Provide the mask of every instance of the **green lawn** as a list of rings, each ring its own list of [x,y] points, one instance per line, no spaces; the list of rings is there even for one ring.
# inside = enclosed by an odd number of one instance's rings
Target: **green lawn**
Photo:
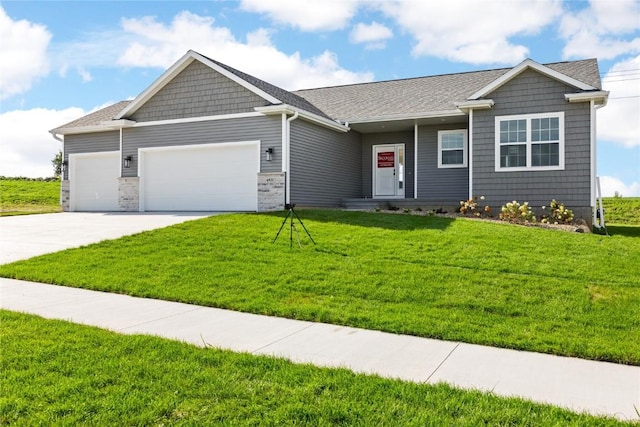
[[[20,215],[24,214],[43,213],[60,212],[60,180],[55,180],[48,181],[40,180],[35,180],[20,178],[10,178],[0,177],[0,216]]]
[[[446,385],[422,385],[355,374],[343,369],[322,369],[306,365],[296,365],[284,360],[198,347],[148,336],[125,336],[94,328],[0,310],[0,340],[2,347],[0,386],[0,425],[32,426],[37,425],[304,425],[312,426],[371,425],[441,426],[514,425],[610,426],[627,424],[611,419],[581,415],[557,408],[516,399],[500,398],[488,393],[457,390]]]
[[[0,272],[3,276],[233,309],[243,311],[437,338],[640,365],[640,317],[640,239],[623,235],[604,236],[564,232],[463,219],[374,213],[313,210],[303,210],[298,212],[318,243],[315,247],[302,232],[303,248],[290,250],[287,229],[275,244],[271,242],[281,223],[282,214],[239,214],[218,216],[1,266]]]

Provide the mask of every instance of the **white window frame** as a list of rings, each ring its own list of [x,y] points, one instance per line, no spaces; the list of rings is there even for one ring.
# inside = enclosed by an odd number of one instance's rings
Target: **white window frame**
[[[456,129],[454,130],[444,130],[438,131],[438,147],[437,151],[438,161],[438,168],[466,168],[468,164],[468,129]],[[442,164],[442,155],[443,151],[442,145],[442,136],[449,134],[459,134],[460,132],[463,136],[463,162],[458,164]],[[443,150],[448,151],[450,150]]]
[[[565,139],[564,112],[553,112],[551,113],[545,113],[518,115],[495,116],[495,172],[501,172],[534,171],[544,171],[565,170]],[[532,128],[531,123],[533,119],[541,119],[544,118],[559,118],[559,164],[551,166],[532,166],[532,145],[542,143],[532,141]],[[500,162],[500,153],[501,149],[500,138],[500,123],[503,121],[510,121],[513,120],[526,120],[527,125],[526,134],[526,141],[519,144],[526,146],[526,166],[520,167],[501,167]]]

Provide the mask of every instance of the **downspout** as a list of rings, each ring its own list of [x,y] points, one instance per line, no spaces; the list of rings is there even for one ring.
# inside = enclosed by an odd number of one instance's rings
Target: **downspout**
[[[286,167],[285,200],[286,205],[291,203],[290,196],[290,166],[291,130],[291,122],[297,119],[299,115],[297,109],[292,116],[286,120],[286,139],[285,143],[286,147],[286,157],[285,161],[286,163]]]
[[[591,205],[593,212],[592,224],[596,225],[597,215],[596,184],[597,176],[597,143],[596,134],[597,130],[596,117],[596,111],[606,105],[606,99],[601,105],[596,105],[594,99],[590,99],[591,121],[590,137],[591,153]],[[601,206],[600,216],[602,221],[603,215],[602,208]]]
[[[61,161],[64,162],[64,139],[59,137],[53,130],[49,131],[49,132],[55,140],[56,140],[62,143],[62,157]],[[65,170],[61,170],[61,180],[65,180],[65,173],[69,173]]]
[[[418,199],[418,126],[417,121],[414,125],[414,199]]]
[[[469,119],[468,142],[467,140],[468,146],[468,162],[469,184],[469,200],[473,199],[473,109],[469,109]]]
[[[123,175],[123,129],[124,128],[120,127],[119,132],[119,141],[120,159],[119,174],[121,178]]]

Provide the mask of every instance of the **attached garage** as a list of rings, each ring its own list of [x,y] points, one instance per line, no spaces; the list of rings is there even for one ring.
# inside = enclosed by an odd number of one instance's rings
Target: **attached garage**
[[[242,142],[163,147],[139,149],[140,167],[140,209],[146,211],[257,211],[257,178],[260,167],[260,141],[255,141]]]
[[[70,194],[70,211],[119,211],[119,191],[120,161],[119,152],[107,152],[76,154],[69,154]]]

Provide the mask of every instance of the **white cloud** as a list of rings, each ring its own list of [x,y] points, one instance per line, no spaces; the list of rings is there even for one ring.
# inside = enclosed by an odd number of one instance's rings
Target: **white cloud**
[[[199,16],[185,11],[175,17],[169,25],[157,22],[155,18],[123,19],[123,30],[131,35],[131,41],[125,45],[124,53],[116,60],[119,65],[131,67],[156,67],[167,68],[183,55],[187,50],[191,49],[283,88],[291,90],[295,89],[369,81],[373,79],[373,74],[352,72],[341,67],[335,54],[329,51],[310,58],[302,58],[298,52],[288,55],[278,50],[271,42],[268,30],[261,29],[248,34],[246,43],[236,39],[229,29],[215,26],[213,18]]]
[[[365,43],[367,49],[380,49],[385,47],[384,41],[392,37],[393,37],[393,32],[386,26],[377,22],[373,22],[370,24],[358,23],[353,29],[350,34],[350,40],[354,43]]]
[[[0,87],[0,100],[28,91],[35,80],[48,74],[49,68],[46,51],[51,37],[45,26],[24,20],[14,21],[6,13],[2,7],[0,7],[0,53],[0,73],[2,77],[2,83]]]
[[[62,144],[54,139],[47,131],[51,129],[75,119],[85,114],[83,109],[73,107],[63,110],[53,110],[40,108],[28,110],[18,110],[0,113],[0,147],[2,162],[0,162],[0,175],[7,176],[48,177],[53,175],[53,169],[51,162],[58,150],[62,149]]]
[[[345,28],[351,19],[357,12],[359,0],[307,0],[294,2],[287,0],[242,0],[240,8],[246,11],[264,14],[277,23],[291,26],[304,31],[331,31]]]
[[[611,176],[603,176],[599,178],[603,197],[612,197],[617,193],[625,197],[640,197],[640,184],[637,180],[628,185],[623,182],[619,179]]]
[[[598,111],[597,122],[598,138],[627,147],[640,146],[640,56],[615,63],[603,78],[603,89],[610,91],[609,102],[603,109]]]
[[[591,57],[596,56],[601,59],[611,59],[624,54],[628,55],[640,52],[640,39],[637,35],[640,25],[640,3],[636,0],[591,0],[588,7],[578,13],[568,12],[563,15],[560,25],[560,34],[567,42],[563,51],[564,59]],[[633,34],[637,37],[625,39],[620,36]]]
[[[386,1],[382,0],[378,4],[383,13],[396,20],[397,24],[413,36],[417,42],[413,49],[413,55],[418,56],[428,55],[448,59],[452,61],[479,64],[515,64],[526,58],[529,53],[528,47],[510,42],[511,37],[537,34],[561,14],[560,0],[542,0],[526,2],[518,1],[488,1],[466,0],[440,2],[417,0],[404,0]]]

